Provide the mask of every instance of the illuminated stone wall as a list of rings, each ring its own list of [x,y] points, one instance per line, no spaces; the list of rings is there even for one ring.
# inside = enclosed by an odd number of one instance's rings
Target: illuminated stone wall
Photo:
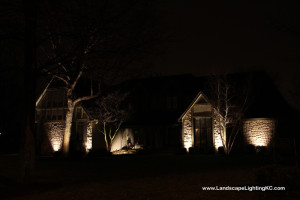
[[[92,141],[93,131],[92,133],[93,129],[93,123],[91,122],[89,122],[87,126],[87,130],[86,141],[85,147],[86,145],[86,152],[89,152],[92,148]]]
[[[54,151],[58,151],[61,149],[63,141],[63,137],[65,128],[65,123],[63,122],[46,122],[48,123],[44,123],[44,128],[53,150]]]
[[[132,145],[134,144],[134,135],[132,129],[128,128],[127,128],[123,130],[119,130],[116,135],[111,145],[111,152],[117,151],[121,149],[126,146],[127,146],[127,142],[129,139]]]
[[[193,146],[193,136],[192,119],[192,115],[191,111],[188,111],[183,119],[183,135],[182,137],[183,141],[183,145],[187,150],[187,152],[189,148]]]
[[[256,146],[263,146],[267,147],[269,146],[275,131],[275,120],[271,119],[261,119],[257,118],[259,119],[253,119],[245,120],[243,126],[243,130],[245,138],[247,143]]]

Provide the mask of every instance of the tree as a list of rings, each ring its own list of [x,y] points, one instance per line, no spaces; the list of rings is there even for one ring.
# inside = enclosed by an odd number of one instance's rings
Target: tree
[[[25,11],[24,13],[25,17],[24,52],[24,90],[25,94],[24,99],[24,112],[23,121],[24,119],[23,129],[21,133],[21,182],[26,182],[30,181],[31,175],[33,169],[35,157],[34,146],[34,136],[35,105],[33,101],[35,93],[35,82],[36,60],[36,50],[35,46],[36,38],[35,32],[36,24],[36,0],[28,0],[24,2]]]
[[[243,114],[246,109],[248,96],[248,91],[243,87],[237,85],[229,76],[225,74],[226,75],[218,75],[212,76],[210,81],[211,91],[211,102],[214,108],[213,113],[213,118],[215,119],[214,126],[220,136],[224,150],[225,154],[229,155],[232,149],[236,139],[241,130]],[[243,88],[242,91],[238,88]]]
[[[10,1],[4,0],[0,2],[0,27],[1,25],[0,38],[1,54],[0,58],[1,74],[1,79],[8,90],[1,87],[1,105],[7,106],[4,110],[9,110],[9,112],[1,114],[7,119],[2,119],[7,126],[7,132],[13,140],[11,140],[11,143],[17,143],[20,141],[19,145],[13,145],[9,144],[9,140],[6,140],[7,146],[19,146],[20,156],[20,165],[18,165],[20,170],[20,181],[23,183],[27,183],[31,181],[31,175],[34,165],[35,156],[34,141],[34,134],[35,106],[34,102],[35,94],[36,51],[36,7],[37,3],[36,0]],[[16,137],[12,136],[17,133],[19,133]],[[14,109],[6,109],[8,107]],[[8,99],[9,96],[9,101],[3,99]]]
[[[124,106],[124,101],[128,95],[129,94],[123,94],[119,92],[114,92],[105,96],[100,99],[97,99],[95,108],[93,108],[93,112],[95,113],[96,117],[99,121],[100,132],[103,134],[106,146],[107,151],[110,152],[112,143],[122,124],[127,118],[128,114],[127,116],[128,111]]]
[[[41,7],[41,11],[46,14],[40,16],[44,17],[40,22],[39,34],[41,43],[38,49],[39,55],[39,69],[44,73],[61,82],[67,90],[67,104],[68,108],[66,113],[65,120],[66,124],[64,133],[63,150],[64,155],[67,155],[69,151],[69,146],[74,109],[79,102],[92,99],[100,95],[100,86],[114,82],[120,81],[128,69],[126,67],[134,60],[138,59],[155,41],[157,35],[152,31],[156,29],[150,25],[149,14],[146,9],[148,0],[142,3],[137,1],[122,1],[97,0],[93,1],[73,1],[71,2],[61,1],[54,3],[51,1],[45,1]],[[91,81],[89,92],[79,91],[86,94],[80,97],[75,90],[83,76]],[[93,87],[97,81],[98,85],[97,91],[95,93]]]

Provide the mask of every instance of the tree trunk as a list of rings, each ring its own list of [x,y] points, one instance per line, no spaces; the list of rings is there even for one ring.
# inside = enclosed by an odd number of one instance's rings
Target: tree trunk
[[[106,137],[105,139],[106,145],[106,149],[109,154],[111,151],[112,141],[109,142]]]
[[[68,156],[69,152],[69,148],[71,133],[71,129],[73,117],[73,114],[75,106],[69,98],[68,101],[68,109],[66,115],[65,129],[64,133],[63,148],[63,154],[64,156]]]
[[[109,154],[111,151],[112,144],[111,141],[108,145],[108,146],[107,150]]]
[[[226,127],[222,127],[224,128],[224,132],[223,139],[224,137],[224,142],[225,146],[224,144],[224,149],[225,155],[229,155],[230,152],[228,147],[229,145],[227,139],[227,132]]]
[[[24,7],[25,21],[25,32],[24,39],[25,37],[24,52],[24,102],[23,124],[21,134],[20,157],[20,181],[23,183],[27,183],[31,181],[31,175],[33,170],[35,157],[34,134],[35,107],[35,81],[36,59],[36,1],[34,0],[24,0],[23,3]]]

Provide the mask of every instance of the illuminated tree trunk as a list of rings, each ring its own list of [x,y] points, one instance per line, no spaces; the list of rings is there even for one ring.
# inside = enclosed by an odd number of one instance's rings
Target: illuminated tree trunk
[[[218,126],[219,134],[221,138],[224,151],[225,155],[229,155],[232,149],[235,142],[236,138],[240,131],[241,123],[244,110],[245,111],[246,107],[248,94],[246,90],[244,91],[237,90],[239,87],[229,82],[227,76],[223,75],[224,76],[217,76],[213,77],[211,85],[212,85],[212,89],[214,98],[212,98],[212,102],[215,109],[215,117],[218,122]]]
[[[226,141],[227,135],[226,126],[224,125],[222,125],[222,130],[221,137],[224,150],[224,153],[227,155],[230,153],[227,147],[227,139]]]
[[[100,95],[100,89],[98,93],[94,95],[93,92],[92,88],[91,91],[91,95],[82,97],[75,100],[72,100],[72,97],[73,91],[82,73],[83,72],[80,72],[75,82],[73,83],[71,88],[69,89],[67,89],[67,97],[68,109],[66,113],[65,120],[65,127],[63,145],[63,149],[62,149],[64,157],[68,156],[69,152],[69,148],[71,135],[71,132],[73,117],[74,110],[77,104],[82,101],[92,99]]]
[[[72,99],[68,99],[68,109],[66,115],[65,129],[64,133],[63,148],[63,152],[64,156],[67,156],[69,152],[69,147],[71,135],[71,130],[73,118],[73,114],[75,106],[74,106],[72,101],[70,100]]]
[[[111,152],[111,149],[113,141],[121,126],[122,122],[120,123],[119,124],[116,128],[112,136],[112,131],[111,127],[108,132],[107,130],[106,125],[106,122],[104,122],[103,125],[103,132],[106,145],[107,152]]]

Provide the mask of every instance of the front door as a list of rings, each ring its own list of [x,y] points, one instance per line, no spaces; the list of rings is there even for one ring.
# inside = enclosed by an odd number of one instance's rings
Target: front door
[[[197,148],[198,148],[204,151],[208,150],[209,148],[213,146],[212,137],[212,122],[210,117],[198,117],[194,119],[194,147]]]

